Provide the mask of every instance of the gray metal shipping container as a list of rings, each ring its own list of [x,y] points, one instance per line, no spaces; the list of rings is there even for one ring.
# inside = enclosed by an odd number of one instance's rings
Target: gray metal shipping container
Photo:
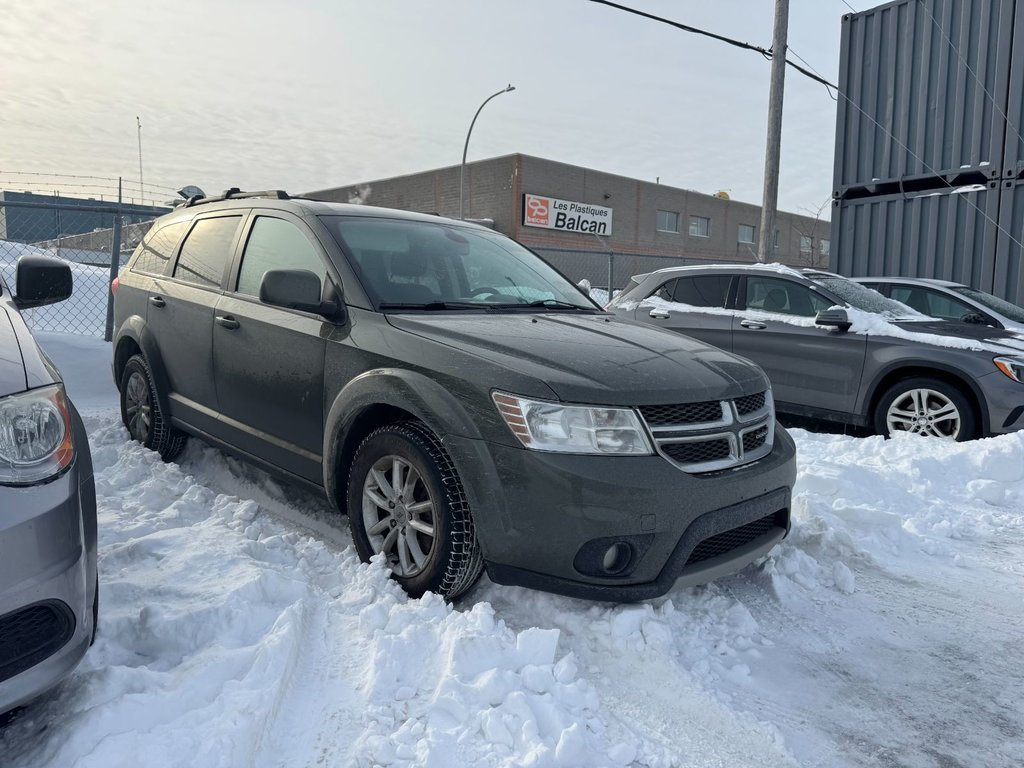
[[[1024,5],[1016,15],[1014,21],[1013,39],[1009,81],[1009,96],[1006,114],[1005,148],[1002,164],[1003,178],[1024,178],[1024,119],[1024,43]]]
[[[958,190],[948,189],[912,196],[890,195],[833,201],[831,269],[846,276],[905,276],[953,280],[1006,296],[994,286],[997,238],[999,231],[1000,182],[992,181],[980,188],[965,187]],[[1007,248],[1005,262],[1009,265],[1020,256],[1020,251]]]
[[[851,190],[881,191],[901,181],[939,177],[949,180],[968,172],[993,179],[1002,175],[1007,115],[1018,125],[1024,112],[1024,86],[1018,66],[1014,71],[1019,87],[1010,88],[1011,55],[1017,0],[899,0],[863,12],[843,15],[833,195],[844,198]],[[1016,57],[1024,59],[1024,47]]]
[[[1022,260],[1024,260],[1024,233],[1024,180],[1004,181],[1000,199],[999,222],[995,252],[993,281],[991,288],[982,288],[990,291],[996,295],[1018,304],[1024,303],[1024,272],[1022,272]]]

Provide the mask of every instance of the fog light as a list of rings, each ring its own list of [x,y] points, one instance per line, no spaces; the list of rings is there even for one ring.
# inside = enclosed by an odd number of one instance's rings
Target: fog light
[[[622,571],[629,565],[632,555],[632,549],[627,543],[621,542],[616,542],[607,549],[603,557],[602,563],[602,567],[605,572],[609,574],[615,574]]]

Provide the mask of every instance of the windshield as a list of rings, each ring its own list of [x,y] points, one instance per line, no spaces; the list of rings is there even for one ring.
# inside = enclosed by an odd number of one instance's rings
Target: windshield
[[[808,278],[835,295],[854,308],[868,312],[903,318],[912,317],[921,317],[919,313],[901,303],[888,298],[874,290],[846,278],[835,275],[813,275]]]
[[[512,240],[498,233],[452,224],[373,217],[323,216],[323,220],[351,256],[363,284],[378,309],[473,310],[499,311],[536,308],[541,310],[600,311],[598,307],[577,288],[536,255]]]
[[[1016,322],[1024,323],[1024,309],[1016,305],[985,292],[970,287],[951,287],[951,290],[969,298],[1001,314],[1007,318]]]

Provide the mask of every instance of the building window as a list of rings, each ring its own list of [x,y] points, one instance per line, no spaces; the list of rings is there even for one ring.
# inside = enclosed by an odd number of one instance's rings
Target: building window
[[[813,249],[813,241],[812,237],[806,236],[800,236],[800,252],[806,254],[810,254]]]
[[[658,210],[656,214],[656,230],[662,232],[678,233],[678,213],[674,212]]]
[[[822,256],[826,257],[830,257],[830,240],[826,239],[821,239],[819,242],[820,252]]]
[[[691,216],[689,220],[689,235],[699,237],[710,237],[710,218],[695,216]]]
[[[738,242],[741,243],[752,244],[756,241],[754,239],[755,233],[755,226],[740,224],[738,227]]]

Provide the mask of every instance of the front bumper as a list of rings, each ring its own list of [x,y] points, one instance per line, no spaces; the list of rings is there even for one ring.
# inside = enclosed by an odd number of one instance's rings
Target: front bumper
[[[91,460],[84,431],[75,413],[76,461],[63,475],[46,483],[25,487],[0,486],[0,713],[19,706],[60,682],[77,666],[91,642],[94,624],[92,610],[96,584],[96,509]]]
[[[795,445],[785,430],[778,426],[771,454],[749,465],[713,473],[691,474],[681,471],[660,456],[638,457],[584,456],[537,452],[478,440],[446,436],[444,443],[460,468],[489,576],[496,583],[520,585],[577,597],[615,601],[630,601],[658,597],[677,584],[701,584],[739,569],[765,553],[789,531],[791,489],[795,480]],[[625,546],[629,554],[612,561],[611,573],[604,569],[606,553],[617,543]],[[733,536],[737,527],[757,535]]]
[[[997,435],[1013,432],[1024,428],[1024,384],[1012,380],[1000,372],[995,371],[976,379],[984,397],[985,409],[981,426],[984,436]]]

